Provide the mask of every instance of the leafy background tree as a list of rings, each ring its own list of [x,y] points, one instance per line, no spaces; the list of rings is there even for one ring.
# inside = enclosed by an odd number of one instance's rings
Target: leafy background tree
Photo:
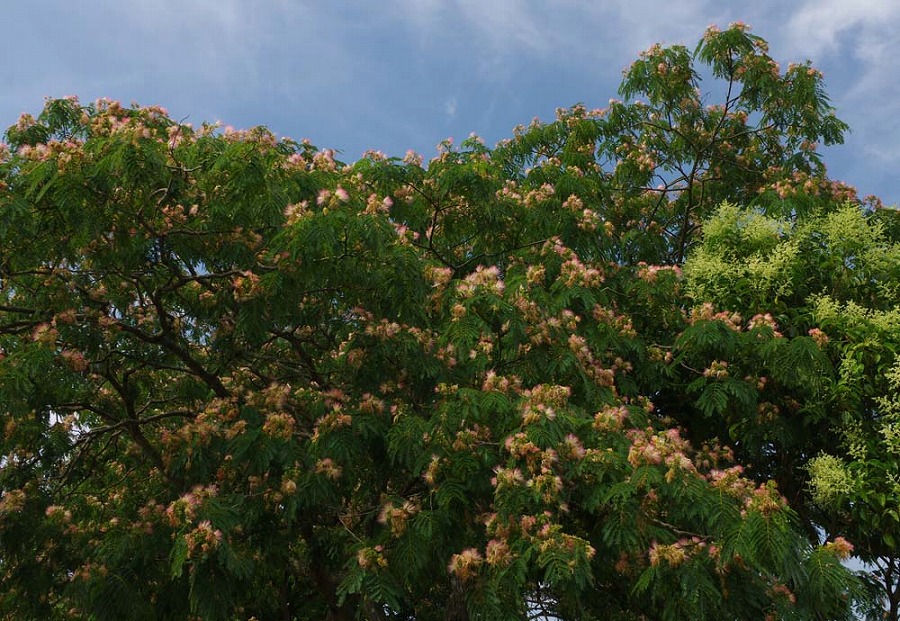
[[[698,377],[685,388],[698,394],[698,416],[720,421],[721,427],[711,433],[741,441],[742,461],[765,465],[766,475],[774,477],[812,530],[818,529],[853,540],[859,557],[877,568],[872,575],[888,604],[890,619],[898,615],[896,446],[898,319],[900,248],[896,234],[899,213],[891,210],[865,211],[850,203],[795,223],[726,205],[706,227],[703,243],[684,268],[692,297],[755,315],[756,333],[705,346],[684,339],[683,352],[687,365],[702,365],[714,356],[729,365],[727,378]],[[747,390],[746,384],[756,382],[759,391]]]
[[[803,65],[779,72],[760,39],[736,25],[707,32],[697,49],[652,47],[626,74],[621,95],[607,110],[563,109],[555,122],[516,129],[514,138],[492,150],[473,137],[426,163],[413,153],[402,161],[373,152],[351,166],[308,144],[277,139],[263,127],[239,132],[176,123],[160,109],[56,99],[9,130],[0,168],[0,402],[4,410],[0,480],[0,611],[13,618],[394,619],[524,618],[538,610],[565,619],[853,618],[853,607],[873,605],[868,586],[840,564],[852,551],[893,568],[893,540],[872,535],[896,516],[894,484],[897,251],[895,214],[857,202],[851,189],[829,181],[812,143],[839,141],[845,126],[833,116],[816,70]],[[704,70],[723,85],[724,103],[710,106],[697,90]],[[868,576],[891,586],[891,573]]]

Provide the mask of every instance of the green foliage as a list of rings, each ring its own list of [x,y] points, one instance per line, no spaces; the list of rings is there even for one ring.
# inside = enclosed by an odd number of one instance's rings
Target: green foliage
[[[683,46],[651,46],[626,70],[620,93],[626,101],[612,100],[608,108],[589,110],[582,106],[559,111],[556,123],[535,123],[495,150],[494,157],[503,161],[506,174],[533,187],[550,182],[563,197],[575,193],[587,202],[586,222],[599,215],[603,231],[616,242],[605,250],[605,258],[623,262],[682,263],[702,224],[722,202],[761,205],[770,215],[791,216],[837,200],[855,199],[854,189],[828,179],[816,145],[841,143],[847,126],[837,119],[825,93],[821,73],[807,64],[790,66],[784,73],[769,55],[767,43],[738,22],[725,31],[709,28],[693,53]],[[715,86],[704,91],[703,76],[716,78]]]
[[[844,427],[886,397],[879,373],[893,363],[894,341],[875,341],[896,328],[890,305],[871,306],[865,292],[896,291],[891,222],[829,205],[846,190],[828,182],[809,141],[838,142],[844,126],[833,117],[816,71],[804,66],[779,73],[759,40],[739,25],[708,33],[694,55],[683,48],[651,48],[626,74],[622,95],[648,97],[592,113],[577,105],[546,126],[539,122],[493,150],[470,138],[457,149],[447,142],[427,165],[412,154],[402,161],[372,153],[350,166],[307,144],[277,139],[262,127],[239,133],[180,124],[158,109],[53,99],[37,119],[25,117],[6,134],[12,147],[0,159],[0,450],[0,615],[4,618],[517,619],[539,610],[562,619],[670,619],[851,618],[860,583],[837,561],[846,548],[815,545],[802,529],[810,515],[786,481],[808,458],[844,446],[828,411],[846,412]],[[727,84],[723,107],[702,105],[696,61]],[[756,212],[722,206],[697,247],[700,223],[725,199],[762,206]],[[816,325],[843,336],[829,349],[807,329]],[[833,285],[822,265],[844,266]],[[678,263],[696,245],[683,279]],[[895,431],[888,423],[883,434],[890,453]],[[864,244],[842,239],[849,226]]]
[[[900,242],[883,223],[892,221],[891,213],[844,204],[791,220],[769,218],[757,210],[723,206],[708,224],[702,242],[685,266],[685,288],[696,303],[705,303],[693,315],[714,318],[723,331],[733,330],[730,338],[704,338],[704,321],[685,330],[677,341],[684,363],[696,369],[713,364],[759,388],[755,397],[745,404],[725,396],[723,378],[711,383],[707,373],[687,373],[688,390],[700,395],[692,406],[706,417],[716,414],[729,423],[739,462],[752,464],[756,478],[773,477],[809,526],[824,530],[828,538],[849,538],[856,555],[877,569],[871,574],[895,619],[899,604],[895,567],[898,559],[898,444],[896,440],[898,353],[900,349],[900,271]],[[706,429],[698,438],[722,437],[722,429]],[[757,315],[746,324],[740,313]]]

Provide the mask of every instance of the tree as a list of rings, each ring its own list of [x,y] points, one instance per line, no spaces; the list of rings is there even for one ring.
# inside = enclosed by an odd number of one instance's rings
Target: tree
[[[725,205],[706,226],[702,244],[685,265],[686,286],[692,298],[709,305],[694,326],[680,336],[679,357],[684,371],[682,383],[672,385],[671,395],[696,395],[695,405],[680,421],[703,437],[713,436],[739,443],[738,461],[756,464],[756,474],[774,478],[812,531],[820,528],[830,537],[847,537],[855,546],[856,556],[875,567],[871,576],[893,620],[900,614],[898,489],[897,400],[900,333],[900,239],[897,235],[900,212],[881,209],[865,211],[848,204],[819,212],[799,222],[767,217],[758,212]],[[720,376],[690,370],[710,368],[711,363],[728,371]],[[702,336],[712,331],[729,336],[713,340]]]
[[[841,130],[808,70],[782,83],[734,69],[746,92],[721,111],[673,112],[665,136],[719,117],[719,130],[696,138],[716,147],[716,159],[674,140],[668,155],[642,104],[616,104],[608,117],[574,107],[549,126],[536,125],[493,151],[472,138],[455,149],[448,143],[426,167],[413,153],[401,161],[372,152],[351,166],[308,144],[277,139],[263,127],[239,133],[176,123],[161,109],[51,99],[37,120],[26,116],[7,133],[11,146],[0,162],[0,401],[4,416],[0,478],[0,612],[10,618],[520,619],[541,611],[564,619],[848,618],[866,592],[840,562],[850,550],[843,538],[819,546],[802,529],[804,517],[763,474],[734,462],[733,437],[687,427],[707,390],[675,407],[682,366],[704,340],[685,334],[687,294],[679,265],[644,264],[680,258],[690,249],[714,197],[769,200],[771,185],[800,183],[794,173],[824,176],[809,148],[792,153],[794,124],[804,122],[800,136],[837,140]],[[649,199],[644,187],[652,177],[627,149],[614,171],[605,170],[617,132],[658,151],[662,177],[693,156],[692,172]],[[762,41],[735,27],[704,39],[696,58],[761,62]],[[753,106],[752,90],[784,96],[808,115],[764,120],[753,131],[732,127],[732,115]],[[724,129],[756,168],[722,155]],[[829,201],[809,190],[787,212]],[[674,47],[679,68],[691,59]],[[754,325],[750,337],[772,335]]]
[[[722,201],[765,206],[772,214],[799,215],[819,204],[857,199],[853,188],[829,179],[817,149],[819,144],[842,144],[847,125],[837,118],[825,92],[822,73],[807,64],[793,64],[783,73],[768,53],[768,44],[739,22],[724,31],[710,27],[692,54],[685,46],[651,46],[626,71],[619,91],[626,101],[610,100],[609,107],[589,111],[583,106],[559,110],[557,122],[523,128],[494,154],[507,162],[506,174],[517,181],[548,182],[564,193],[575,190],[599,215],[618,243],[607,248],[612,260],[633,263],[643,260],[653,264],[681,263],[705,221]],[[704,93],[700,87],[704,76],[718,81]],[[720,103],[706,103],[715,97]]]

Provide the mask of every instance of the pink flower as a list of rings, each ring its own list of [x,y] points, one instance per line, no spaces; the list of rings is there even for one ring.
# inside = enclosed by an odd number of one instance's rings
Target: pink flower
[[[496,566],[503,566],[508,564],[512,557],[508,544],[503,540],[491,539],[486,546],[486,561],[489,565]]]
[[[409,165],[421,166],[423,162],[423,156],[419,154],[412,150],[408,150],[403,160],[403,162]]]
[[[483,564],[483,559],[481,553],[475,548],[469,548],[459,553],[452,556],[448,565],[448,569],[450,573],[455,575],[462,580],[466,580],[475,575],[478,569]]]
[[[819,348],[823,348],[829,343],[829,338],[827,334],[818,328],[813,328],[808,331],[808,335],[815,341]]]
[[[365,570],[376,570],[387,566],[387,560],[383,554],[384,548],[380,544],[373,547],[367,547],[360,549],[357,553],[357,562],[360,567]]]
[[[323,475],[330,479],[335,480],[340,479],[342,472],[342,468],[335,463],[331,458],[324,458],[317,461],[315,468],[315,473]]]
[[[854,545],[843,537],[839,536],[834,539],[834,541],[825,544],[825,548],[835,553],[838,558],[845,561],[850,556],[854,549]]]
[[[569,457],[575,460],[579,460],[583,458],[585,454],[585,450],[579,438],[573,434],[568,434],[564,441],[566,451]]]

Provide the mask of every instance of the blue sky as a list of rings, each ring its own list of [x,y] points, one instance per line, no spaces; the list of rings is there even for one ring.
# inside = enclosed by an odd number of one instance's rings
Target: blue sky
[[[368,148],[402,156],[409,148],[432,156],[436,144],[449,136],[459,141],[475,131],[491,144],[511,135],[513,126],[537,118],[552,119],[556,108],[583,102],[589,107],[602,107],[615,95],[624,68],[653,42],[696,44],[707,25],[744,21],[771,44],[771,52],[782,64],[809,59],[825,73],[826,87],[841,116],[852,128],[845,145],[824,151],[831,175],[892,204],[900,203],[900,75],[900,3],[895,0],[549,0],[156,0],[30,1],[3,3],[0,14],[7,31],[7,54],[0,70],[0,126],[7,127],[24,111],[38,113],[46,96],[78,95],[85,102],[104,96],[123,101],[164,105],[174,117],[192,122],[215,121],[241,128],[265,124],[278,134],[341,150],[344,161],[355,161]]]

